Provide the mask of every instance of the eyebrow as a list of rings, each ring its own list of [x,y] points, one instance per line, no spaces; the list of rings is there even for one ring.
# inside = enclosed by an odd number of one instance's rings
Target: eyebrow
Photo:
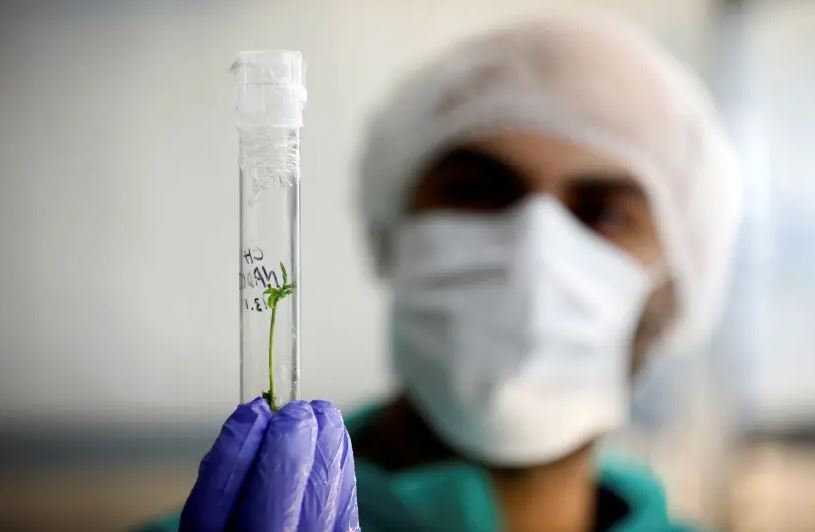
[[[571,182],[570,188],[589,189],[610,193],[647,199],[645,192],[640,183],[629,174],[623,173],[612,173],[598,172],[596,173],[586,173],[574,175]]]
[[[436,170],[440,168],[453,167],[462,167],[473,168],[484,173],[499,173],[511,175],[517,175],[520,173],[517,168],[496,156],[475,148],[467,146],[462,146],[452,149],[437,159],[434,163],[430,165],[431,170]]]
[[[570,178],[574,186],[582,188],[589,188],[605,192],[647,199],[646,193],[637,179],[632,175],[623,170],[603,170],[599,169],[595,171],[584,171],[573,174]],[[437,161],[438,166],[450,164],[455,167],[459,165],[473,167],[477,170],[484,173],[499,173],[509,176],[517,177],[523,174],[523,170],[510,162],[476,147],[464,145],[452,149]]]

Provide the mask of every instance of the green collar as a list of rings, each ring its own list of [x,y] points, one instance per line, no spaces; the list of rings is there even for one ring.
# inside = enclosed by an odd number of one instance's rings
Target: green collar
[[[481,467],[462,460],[451,460],[393,472],[387,471],[370,461],[357,456],[356,467],[360,513],[364,530],[407,530],[432,531],[491,532],[501,529],[502,518],[487,472]],[[648,469],[619,455],[604,455],[597,460],[599,483],[625,502],[628,507],[627,515],[612,528],[612,532],[653,532],[678,530],[668,519],[665,500],[661,486]],[[368,426],[379,407],[369,407],[348,418],[346,422],[353,439]]]

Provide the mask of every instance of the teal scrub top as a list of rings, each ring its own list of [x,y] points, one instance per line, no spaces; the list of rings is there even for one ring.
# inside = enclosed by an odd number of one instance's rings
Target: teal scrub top
[[[502,517],[486,470],[463,460],[453,460],[425,465],[395,472],[387,471],[370,461],[356,457],[357,492],[361,527],[364,532],[491,532],[502,530]],[[599,484],[627,506],[624,515],[607,530],[611,532],[676,532],[693,530],[671,521],[668,516],[665,498],[660,484],[648,469],[620,456],[606,455],[597,460]],[[346,424],[353,440],[370,422],[376,409],[370,408],[347,419]],[[174,515],[139,530],[153,532],[178,530],[179,515]]]

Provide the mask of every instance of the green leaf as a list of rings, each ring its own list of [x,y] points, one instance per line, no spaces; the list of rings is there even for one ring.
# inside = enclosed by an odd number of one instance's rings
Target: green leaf
[[[287,271],[282,261],[278,264],[280,264],[282,275],[283,283],[281,283],[285,286],[286,285],[288,280],[288,276]]]
[[[293,293],[295,288],[295,283],[288,283],[288,273],[283,262],[279,262],[281,270],[281,274],[283,282],[280,286],[272,285],[271,283],[267,284],[263,292],[268,309],[274,309],[280,301]],[[277,283],[277,279],[275,275],[275,280]]]

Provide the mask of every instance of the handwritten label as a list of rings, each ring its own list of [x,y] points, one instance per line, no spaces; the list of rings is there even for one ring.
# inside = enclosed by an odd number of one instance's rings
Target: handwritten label
[[[242,292],[251,289],[263,289],[270,284],[275,283],[273,268],[268,268],[263,264],[264,256],[264,251],[259,247],[253,247],[241,250],[241,262],[243,271],[239,275],[239,287]],[[250,311],[263,312],[269,309],[268,303],[262,294],[255,297],[251,294],[242,298],[242,303],[245,311]]]

